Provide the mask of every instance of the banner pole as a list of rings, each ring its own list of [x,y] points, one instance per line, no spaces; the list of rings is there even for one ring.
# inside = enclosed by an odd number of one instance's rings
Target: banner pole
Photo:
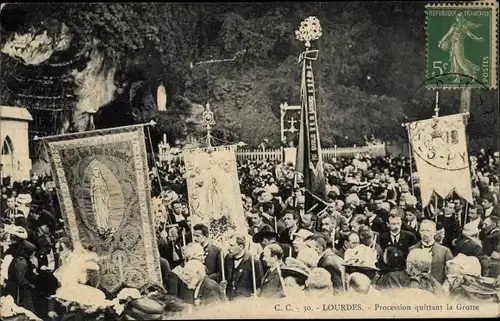
[[[465,210],[464,221],[461,223],[463,223],[462,225],[462,229],[464,226],[467,222],[468,215],[469,205],[469,204],[467,200],[465,206]]]
[[[255,259],[253,253],[250,253],[251,257],[252,276],[253,291],[253,295],[256,296],[257,296],[256,276],[255,273]]]
[[[412,195],[415,195],[413,179],[412,158],[412,153],[411,136],[411,132],[408,126],[407,129],[409,145],[410,146],[409,151],[410,169],[410,182],[412,191]]]
[[[149,127],[146,127],[148,136],[149,143],[151,151],[151,154],[153,158],[153,165],[155,162],[155,153],[154,153],[152,141]],[[160,196],[163,192],[163,190],[159,170],[157,167],[158,178],[158,182],[160,190]]]
[[[435,221],[437,224],[438,218],[438,198],[436,193],[434,193],[435,205]]]

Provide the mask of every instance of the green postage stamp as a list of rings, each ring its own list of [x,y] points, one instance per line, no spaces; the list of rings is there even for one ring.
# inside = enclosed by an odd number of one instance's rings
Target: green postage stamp
[[[428,87],[453,88],[462,88],[467,85],[473,88],[483,88],[496,89],[497,85],[497,30],[498,2],[474,2],[457,4],[451,3],[443,3],[426,5],[427,58],[426,65],[427,80],[433,80],[428,82]]]

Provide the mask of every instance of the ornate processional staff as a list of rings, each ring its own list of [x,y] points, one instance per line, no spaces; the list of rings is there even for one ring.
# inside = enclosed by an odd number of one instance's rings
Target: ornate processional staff
[[[305,211],[311,211],[316,208],[317,215],[324,211],[327,205],[324,200],[326,196],[326,187],[324,175],[319,131],[317,118],[315,86],[313,70],[313,61],[317,60],[318,56],[319,50],[310,50],[311,46],[311,41],[319,39],[322,34],[322,29],[318,20],[315,16],[310,16],[303,21],[298,29],[295,33],[298,40],[304,42],[306,48],[304,52],[300,54],[299,61],[302,65],[301,88],[301,117],[299,139],[296,162],[296,171],[303,174],[304,186],[306,190]]]
[[[216,123],[214,119],[214,114],[211,110],[208,102],[205,107],[206,107],[204,112],[203,113],[203,117],[201,123],[206,127],[207,137],[206,135],[207,143],[207,148],[211,148],[212,147],[211,140],[211,127],[216,125]]]

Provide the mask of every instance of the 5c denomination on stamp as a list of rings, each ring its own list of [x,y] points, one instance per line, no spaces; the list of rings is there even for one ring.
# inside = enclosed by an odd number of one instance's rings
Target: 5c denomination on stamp
[[[458,4],[444,3],[426,5],[427,58],[426,67],[427,78],[443,75],[443,88],[458,88],[471,79],[478,79],[482,84],[469,84],[473,88],[480,88],[484,86],[490,89],[497,89],[496,69],[497,65],[497,28],[498,4],[495,0],[491,2],[478,2]],[[459,75],[466,75],[470,77],[463,77]]]

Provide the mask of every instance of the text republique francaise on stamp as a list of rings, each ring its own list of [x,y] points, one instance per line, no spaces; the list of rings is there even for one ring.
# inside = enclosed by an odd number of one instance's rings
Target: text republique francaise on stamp
[[[451,3],[430,4],[426,6],[427,57],[426,66],[427,78],[441,76],[442,83],[441,88],[460,88],[466,83],[472,88],[482,88],[497,89],[497,30],[498,2],[477,2],[457,4]],[[477,80],[471,84],[471,78]]]

